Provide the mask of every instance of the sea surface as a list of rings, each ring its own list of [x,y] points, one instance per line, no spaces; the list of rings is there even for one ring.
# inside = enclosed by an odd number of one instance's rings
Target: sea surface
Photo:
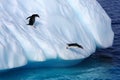
[[[120,0],[98,0],[98,1],[102,6],[111,18],[112,20],[112,27],[115,34],[114,42],[113,46],[107,49],[104,49],[98,50],[92,55],[88,58],[83,61],[77,65],[71,67],[57,68],[32,68],[34,69],[29,68],[25,69],[15,69],[8,71],[7,71],[0,73],[0,80],[120,80]]]

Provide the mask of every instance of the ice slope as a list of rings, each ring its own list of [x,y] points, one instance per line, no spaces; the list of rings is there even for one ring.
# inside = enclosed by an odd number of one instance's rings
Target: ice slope
[[[111,20],[103,9],[96,0],[0,0],[0,69],[9,69],[17,67],[23,66],[30,62],[38,62],[38,64],[40,64],[46,62],[50,60],[54,60],[47,63],[46,64],[46,65],[59,66],[61,65],[66,66],[67,63],[63,63],[66,61],[70,61],[68,65],[72,65],[79,62],[83,59],[86,58],[95,52],[96,48],[106,48],[112,45],[113,41],[114,34],[111,28]],[[25,18],[35,13],[39,14],[41,18],[37,18],[35,23],[36,29],[31,26],[25,25],[29,22]],[[66,50],[67,43],[78,43],[84,47],[84,49],[75,48],[67,49]],[[58,61],[60,63],[57,65]],[[79,60],[76,62],[74,61]]]

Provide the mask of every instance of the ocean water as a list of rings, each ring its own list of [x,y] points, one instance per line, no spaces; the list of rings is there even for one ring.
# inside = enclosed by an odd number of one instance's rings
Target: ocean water
[[[107,49],[102,49],[98,50],[92,55],[88,58],[83,61],[77,65],[71,67],[67,67],[59,68],[60,67],[54,68],[50,68],[46,67],[42,68],[26,68],[14,69],[6,71],[0,73],[0,80],[120,80],[120,0],[98,0],[99,2],[108,14],[112,19],[112,26],[113,30],[115,33],[115,37],[113,46]]]

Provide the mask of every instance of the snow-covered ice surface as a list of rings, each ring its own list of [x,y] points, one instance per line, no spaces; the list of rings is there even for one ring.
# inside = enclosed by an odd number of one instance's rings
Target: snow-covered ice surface
[[[0,0],[0,69],[9,69],[18,67],[23,66],[30,62],[37,62],[37,64],[41,64],[42,62],[42,66],[65,66],[69,65],[69,66],[77,63],[91,55],[91,54],[95,52],[96,48],[106,48],[112,45],[113,41],[114,34],[111,28],[111,20],[103,9],[96,0]],[[29,22],[25,18],[35,13],[36,13],[40,15],[40,19],[36,17],[35,27],[37,28],[33,28],[32,26],[25,25]],[[84,49],[76,48],[66,49],[67,43],[77,43],[83,46]]]

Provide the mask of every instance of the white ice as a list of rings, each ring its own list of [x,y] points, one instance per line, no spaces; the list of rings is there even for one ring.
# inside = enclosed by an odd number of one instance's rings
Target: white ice
[[[80,60],[78,62],[86,58],[95,52],[96,48],[106,48],[110,46],[112,46],[114,34],[111,28],[111,20],[104,10],[103,9],[96,0],[0,0],[0,70],[5,69],[9,69],[18,67],[26,65],[29,62],[39,62],[40,65],[42,63],[40,62],[45,62],[51,60],[60,60],[64,63],[61,65],[65,65],[67,64],[63,62],[65,61],[69,61],[73,62],[68,65],[71,65],[75,63],[76,62],[71,60]],[[26,25],[29,22],[25,19],[29,16],[36,13],[39,14],[41,18],[36,18],[35,27]],[[66,49],[67,43],[77,43],[83,46],[84,48],[85,49],[75,48]],[[54,61],[53,61],[51,65],[56,65],[57,61],[55,64]]]

